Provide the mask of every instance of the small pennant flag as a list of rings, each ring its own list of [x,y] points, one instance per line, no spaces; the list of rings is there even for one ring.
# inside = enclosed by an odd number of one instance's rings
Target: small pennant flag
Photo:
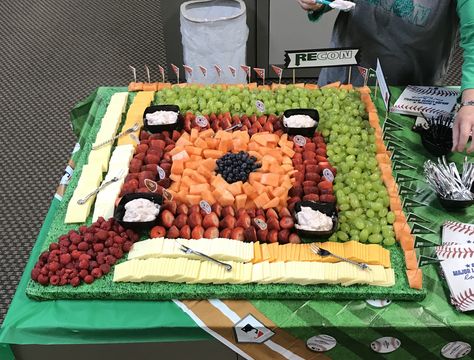
[[[265,69],[261,68],[254,68],[254,70],[258,76],[262,79],[264,85],[265,83]]]
[[[178,84],[179,84],[179,79],[180,71],[179,67],[173,64],[171,64],[171,66],[173,70],[173,71],[176,75]]]
[[[236,68],[233,68],[235,67],[229,65],[228,67],[232,75],[232,77],[236,78],[234,77],[236,77]]]
[[[364,86],[367,86],[368,76],[369,69],[361,66],[357,66],[357,68],[361,76],[363,77],[364,81]]]
[[[129,67],[132,71],[133,76],[134,80],[135,83],[136,81],[136,68],[130,65],[129,66]]]
[[[183,65],[183,67],[186,73],[189,74],[190,77],[192,77],[193,73],[193,68],[187,65]]]
[[[245,73],[248,78],[248,82],[250,82],[251,76],[251,68],[249,66],[245,65],[241,65],[241,68]]]
[[[368,68],[363,67],[361,66],[357,66],[358,70],[361,75],[361,76],[365,78],[367,76]]]
[[[279,84],[281,83],[282,73],[283,73],[283,69],[274,65],[271,65],[273,71],[275,72],[279,79]]]
[[[207,77],[207,68],[201,65],[198,65],[198,66],[202,73],[204,77]]]
[[[431,257],[430,256],[420,255],[419,260],[419,267],[420,267],[431,264],[437,264],[441,262],[442,261],[437,258]]]
[[[215,64],[214,67],[219,78],[220,78],[222,71],[222,70],[219,65]]]
[[[165,82],[165,69],[160,65],[158,65],[159,71],[162,78],[162,82]]]
[[[145,69],[147,76],[148,83],[150,83],[151,79],[150,78],[150,71],[148,66],[146,65],[145,64]]]

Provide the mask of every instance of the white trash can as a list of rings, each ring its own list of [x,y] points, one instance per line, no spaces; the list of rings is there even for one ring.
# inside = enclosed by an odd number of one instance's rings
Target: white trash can
[[[180,16],[184,64],[193,68],[192,76],[186,73],[187,82],[208,84],[221,83],[246,83],[246,75],[240,66],[246,64],[246,44],[249,32],[246,22],[246,6],[243,0],[195,0],[182,3],[180,10]],[[220,78],[215,69],[216,63],[222,70]],[[199,68],[199,64],[207,69],[206,77]],[[229,69],[229,65],[236,69],[235,78]]]

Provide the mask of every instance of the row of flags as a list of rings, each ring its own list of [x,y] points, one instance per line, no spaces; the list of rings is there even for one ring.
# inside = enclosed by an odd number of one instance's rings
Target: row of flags
[[[359,73],[364,79],[364,86],[366,86],[369,78],[375,77],[376,73],[374,69],[357,66]],[[280,84],[282,79],[283,69],[275,65],[271,65],[271,68],[278,77]],[[254,71],[261,80],[265,83],[265,68],[253,68]],[[245,74],[249,82],[251,77],[251,67],[246,65],[241,65],[240,67]],[[194,70],[193,67],[187,65],[183,65],[184,71],[192,78]],[[180,68],[172,63],[171,65],[172,71],[174,72],[179,82],[180,72]],[[214,64],[214,68],[219,78],[222,76],[223,70],[218,64]],[[159,64],[158,67],[163,83],[165,80],[165,68]],[[208,69],[202,65],[198,65],[198,67],[204,77],[207,77]],[[234,67],[229,65],[228,69],[233,77],[235,78],[238,70]],[[149,67],[145,65],[145,68],[148,82],[150,82],[150,72]],[[129,66],[132,71],[135,83],[137,81],[136,76],[136,68]]]
[[[241,65],[240,67],[245,74],[250,82],[252,67],[245,65]],[[283,68],[278,67],[274,65],[271,65],[272,69],[277,75],[279,79],[279,82],[281,82],[283,72]],[[265,69],[261,68],[253,68],[258,77],[262,79],[265,83]],[[180,67],[174,64],[170,64],[172,70],[176,76],[179,82],[180,72]],[[191,77],[193,76],[194,68],[187,65],[183,65],[184,71]],[[217,63],[213,67],[219,78],[220,78],[224,70]],[[162,65],[158,65],[159,72],[163,82],[165,81],[165,69]],[[198,67],[204,77],[207,77],[208,73],[208,69],[202,65],[198,65]],[[228,69],[233,77],[235,78],[238,70],[234,67],[229,65]],[[135,83],[137,81],[136,76],[136,68],[129,65],[133,75]],[[150,81],[150,72],[149,67],[145,65],[145,69],[147,76],[148,83]]]

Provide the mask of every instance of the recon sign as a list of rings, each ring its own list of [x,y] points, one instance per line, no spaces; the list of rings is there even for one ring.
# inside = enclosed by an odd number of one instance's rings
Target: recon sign
[[[308,68],[330,67],[339,66],[350,66],[358,64],[359,53],[360,49],[346,48],[340,48],[338,49],[326,49],[304,50],[289,50],[285,51],[285,66],[287,69]]]

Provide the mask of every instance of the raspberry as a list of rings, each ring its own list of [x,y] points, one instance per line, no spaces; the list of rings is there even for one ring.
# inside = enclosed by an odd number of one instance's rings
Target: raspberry
[[[112,228],[112,224],[110,222],[106,221],[107,222],[103,222],[100,226],[101,229],[104,230],[108,231]]]
[[[88,269],[89,267],[89,261],[87,260],[80,260],[79,263],[79,268],[82,269]]]
[[[84,242],[80,242],[77,246],[78,250],[83,251],[87,251],[89,248],[89,244],[83,241]]]
[[[93,242],[94,236],[94,234],[89,232],[84,235],[84,241],[88,243],[89,243]]]
[[[60,281],[60,277],[56,275],[52,275],[49,280],[49,283],[52,285],[58,285]]]
[[[80,283],[80,278],[76,276],[77,277],[72,278],[69,282],[73,287],[75,287],[79,285]]]
[[[49,264],[49,270],[53,272],[55,272],[59,270],[60,266],[61,265],[57,262],[52,262],[50,263]]]
[[[58,285],[61,286],[63,286],[67,284],[68,282],[68,276],[66,275],[67,276],[63,276],[61,277]]]
[[[46,262],[48,259],[50,253],[48,252],[50,251],[46,251],[42,253],[41,252],[40,259],[41,261]]]
[[[63,254],[68,253],[68,247],[64,246],[60,246],[60,253]]]
[[[69,235],[62,235],[58,237],[58,242],[64,241],[65,240],[69,240]]]
[[[93,269],[97,267],[99,266],[97,265],[99,265],[97,261],[90,261],[89,265],[89,269]]]
[[[77,250],[73,250],[71,253],[72,258],[75,259],[79,259],[80,255],[82,254],[81,252]]]
[[[41,274],[44,275],[48,275],[49,271],[49,267],[46,265],[42,267],[40,271]]]
[[[109,264],[108,264],[105,263],[100,265],[100,269],[104,275],[109,273],[111,268]]]
[[[88,251],[87,249],[87,254],[91,256],[91,257],[95,256],[95,253],[93,249],[91,247]]]
[[[126,241],[123,245],[123,251],[125,252],[129,252],[133,245],[133,242],[129,241]]]
[[[85,260],[90,260],[91,258],[91,256],[87,254],[81,254],[79,257],[79,259],[80,261]]]
[[[60,257],[60,263],[64,265],[65,265],[71,262],[72,258],[70,254],[68,253],[64,254],[63,253]]]
[[[88,230],[87,226],[83,225],[78,228],[80,229],[78,229],[81,234],[85,234]]]
[[[119,225],[115,228],[117,228],[117,232],[120,233],[125,231],[125,228],[123,226]]]
[[[70,240],[66,238],[67,239],[63,239],[59,240],[59,246],[62,247],[69,247],[71,245],[71,241]]]
[[[114,257],[118,259],[122,257],[123,256],[123,252],[120,249],[116,248],[110,248],[109,250],[110,254],[114,256]]]
[[[82,280],[83,279],[88,275],[89,275],[89,272],[85,269],[84,269],[79,272],[79,276]]]
[[[91,275],[95,277],[95,278],[99,278],[103,275],[101,269],[99,268],[95,268],[91,271]]]
[[[100,241],[104,241],[108,239],[109,235],[108,230],[99,230],[95,235],[96,238]],[[105,224],[107,223],[102,223]]]
[[[85,275],[84,281],[85,283],[90,284],[94,281],[94,277],[91,275],[87,275],[86,277]]]
[[[71,262],[70,262],[65,265],[65,269],[68,270],[68,269],[70,270],[75,268],[75,265]]]
[[[37,268],[33,268],[31,272],[31,276],[32,280],[37,281],[38,277],[40,274],[40,270]]]
[[[77,246],[73,244],[71,244],[68,248],[69,252],[71,252],[75,250],[77,250]]]
[[[97,220],[98,225],[99,224],[101,224],[106,221],[105,220],[103,217],[99,217]]]
[[[105,256],[102,252],[100,253],[96,256],[96,260],[98,264],[104,264],[105,262]]]
[[[82,238],[81,235],[75,232],[74,232],[69,235],[69,237],[70,241],[75,244],[76,244],[80,242]]]
[[[103,250],[104,248],[104,244],[100,243],[96,243],[94,244],[93,245],[93,250],[97,252],[99,252]]]
[[[48,276],[41,274],[39,274],[37,280],[41,285],[47,285],[49,283],[49,279]]]
[[[112,238],[108,238],[104,243],[105,247],[109,247],[113,245],[113,240]]]
[[[125,240],[123,237],[119,236],[115,236],[113,239],[114,243],[118,244],[122,244],[126,241]]]
[[[54,250],[59,249],[59,244],[57,243],[52,243],[49,245],[49,249],[50,251]]]
[[[112,255],[107,255],[105,258],[107,264],[112,265],[114,265],[116,261],[116,258]]]

